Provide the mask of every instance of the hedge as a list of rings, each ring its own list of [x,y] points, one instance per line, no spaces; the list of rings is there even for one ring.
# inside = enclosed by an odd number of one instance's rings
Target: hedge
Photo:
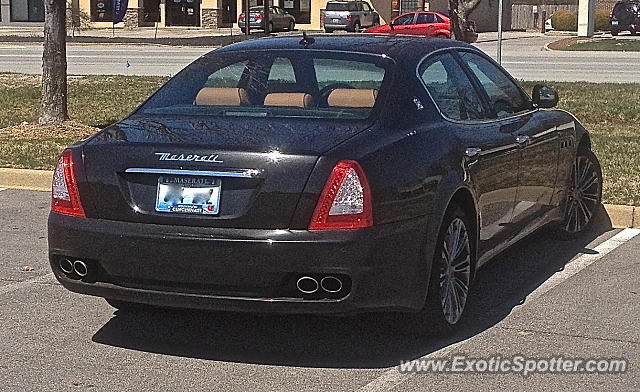
[[[555,30],[562,31],[577,31],[578,19],[577,13],[566,10],[557,10],[552,16],[552,25]],[[597,11],[595,17],[595,31],[610,31],[609,22],[609,13],[605,11]]]

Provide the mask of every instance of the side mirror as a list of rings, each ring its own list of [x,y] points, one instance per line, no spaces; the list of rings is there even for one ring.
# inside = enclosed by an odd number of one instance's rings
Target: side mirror
[[[533,87],[532,97],[534,104],[541,108],[553,108],[558,104],[559,98],[558,94],[554,88],[540,84],[538,84]]]

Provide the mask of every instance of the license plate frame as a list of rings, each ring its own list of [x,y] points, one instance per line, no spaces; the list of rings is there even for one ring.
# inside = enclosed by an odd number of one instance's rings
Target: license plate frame
[[[222,190],[222,182],[220,178],[201,176],[195,176],[163,175],[158,177],[155,205],[155,211],[161,213],[200,215],[218,215],[220,211],[220,201]]]

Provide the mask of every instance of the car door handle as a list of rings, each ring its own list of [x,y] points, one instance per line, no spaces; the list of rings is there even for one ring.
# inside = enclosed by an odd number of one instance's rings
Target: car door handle
[[[515,139],[518,144],[521,145],[525,145],[530,141],[530,137],[526,135],[517,135]]]
[[[482,151],[480,148],[470,147],[469,147],[465,149],[464,155],[469,159],[477,159]]]

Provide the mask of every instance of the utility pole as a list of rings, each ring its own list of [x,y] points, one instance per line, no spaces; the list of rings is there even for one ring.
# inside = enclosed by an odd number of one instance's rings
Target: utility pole
[[[594,35],[595,15],[595,0],[579,0],[578,11],[578,36],[583,37],[591,37]]]
[[[270,1],[268,0],[263,0],[264,4],[263,12],[264,32],[266,33],[270,33],[269,29],[270,11]]]
[[[244,3],[245,12],[244,10],[245,17],[244,19],[245,21],[245,33],[248,37],[250,34],[250,0],[245,0]]]
[[[500,65],[501,64],[502,52],[502,31],[503,9],[503,0],[499,0],[498,3],[498,30],[497,53],[497,61]]]

